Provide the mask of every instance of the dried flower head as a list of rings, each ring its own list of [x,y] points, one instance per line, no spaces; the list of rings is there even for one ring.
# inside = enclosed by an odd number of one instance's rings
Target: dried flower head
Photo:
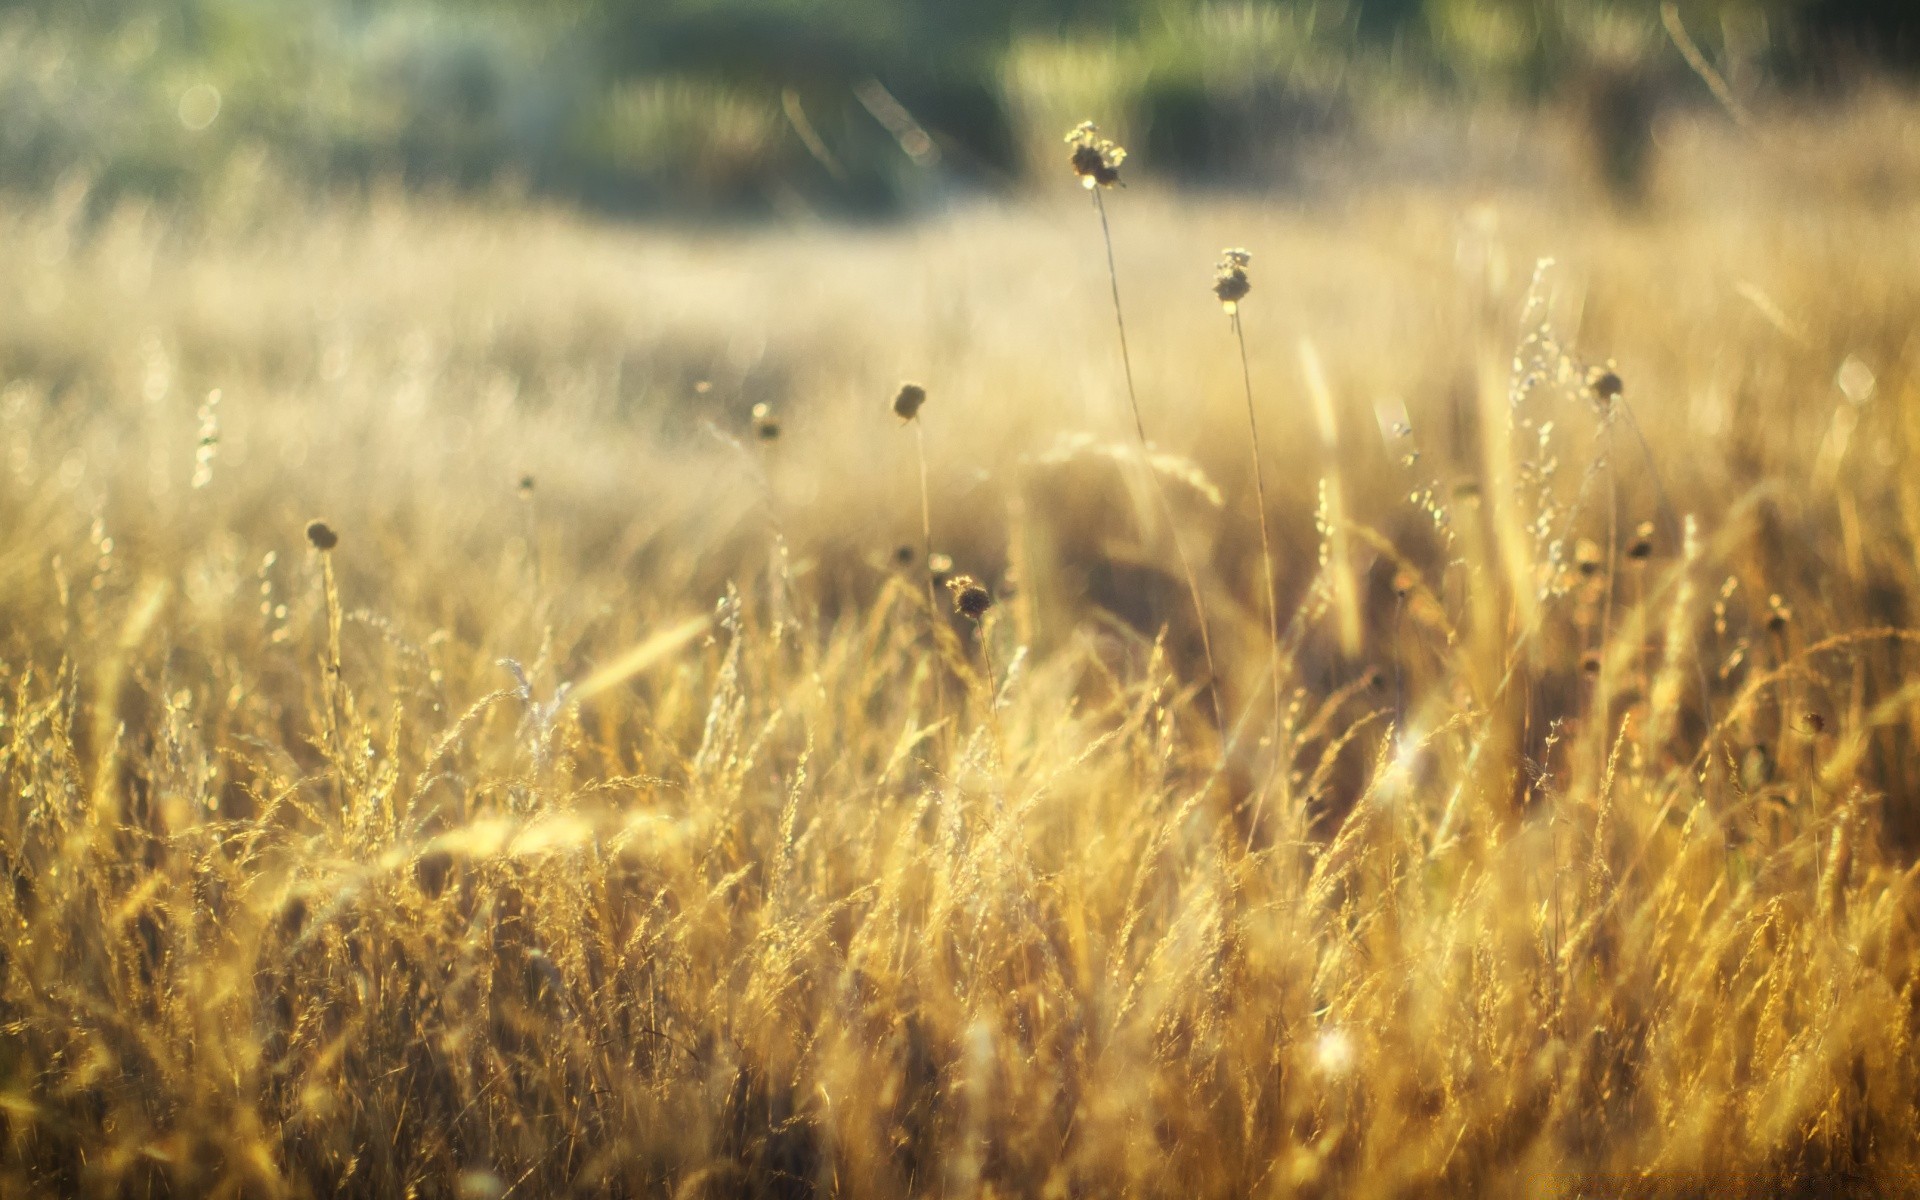
[[[310,543],[317,549],[324,552],[333,550],[338,545],[338,535],[322,520],[312,520],[306,527],[306,535]]]
[[[1601,655],[1596,651],[1590,650],[1582,654],[1580,661],[1580,670],[1586,675],[1597,675],[1601,672],[1602,666]]]
[[[895,548],[892,558],[895,565],[903,569],[911,566],[916,558],[916,551],[911,545],[901,544]]]
[[[1119,183],[1119,169],[1127,155],[1126,150],[1110,139],[1100,136],[1097,127],[1090,121],[1085,121],[1067,134],[1064,140],[1073,147],[1069,159],[1071,167],[1087,189],[1113,186]]]
[[[1251,259],[1250,253],[1244,249],[1231,248],[1223,250],[1221,260],[1217,265],[1213,290],[1226,312],[1230,315],[1237,313],[1238,304],[1250,293],[1251,288],[1248,271]]]
[[[992,595],[973,576],[962,574],[948,579],[945,585],[953,597],[955,612],[977,622],[982,619],[993,604]]]
[[[927,398],[926,388],[915,383],[903,383],[892,403],[892,411],[904,421],[910,421],[914,419]]]
[[[1624,390],[1624,383],[1616,371],[1609,367],[1595,367],[1588,372],[1587,381],[1588,388],[1595,400],[1603,407],[1610,406],[1612,402],[1620,397]]]
[[[1823,714],[1815,711],[1810,711],[1805,714],[1805,722],[1808,732],[1817,735],[1824,733],[1826,728],[1826,719]]]
[[[763,441],[777,440],[781,433],[781,423],[769,404],[762,402],[754,405],[751,411],[751,415],[756,436]]]
[[[1629,558],[1638,561],[1644,561],[1650,558],[1653,552],[1654,524],[1650,521],[1643,521],[1636,527],[1634,539],[1628,547],[1627,554]]]
[[[949,555],[942,553],[933,553],[928,560],[928,568],[933,581],[936,586],[943,586],[947,584],[952,575],[954,564],[953,559]]]

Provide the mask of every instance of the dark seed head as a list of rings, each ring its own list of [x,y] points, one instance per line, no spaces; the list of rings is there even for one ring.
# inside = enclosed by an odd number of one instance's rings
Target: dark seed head
[[[523,474],[519,479],[517,487],[518,493],[522,499],[531,499],[535,491],[535,477],[531,474]]]
[[[1598,575],[1604,563],[1603,553],[1598,544],[1588,539],[1582,538],[1576,544],[1574,557],[1576,567],[1581,575],[1590,578]]]
[[[895,549],[892,555],[893,562],[896,566],[904,569],[911,566],[915,562],[916,554],[913,546],[902,544]]]
[[[1217,264],[1213,291],[1227,313],[1236,313],[1238,304],[1252,291],[1247,269],[1252,257],[1246,249],[1231,249],[1223,250],[1221,261]]]
[[[1641,522],[1636,529],[1634,539],[1628,547],[1627,554],[1630,559],[1637,561],[1644,561],[1650,558],[1653,552],[1654,527],[1652,522]]]
[[[764,403],[755,404],[751,412],[755,434],[761,441],[773,441],[778,439],[781,433],[781,423],[768,404]]]
[[[987,589],[971,576],[963,574],[948,579],[945,585],[953,597],[956,613],[978,622],[993,605],[993,599]]]
[[[1594,651],[1588,651],[1581,656],[1580,663],[1580,668],[1583,673],[1592,676],[1596,676],[1601,672],[1602,662],[1600,654]]]
[[[338,535],[324,521],[312,520],[306,527],[306,535],[310,543],[317,549],[324,552],[330,551],[338,545]]]
[[[1776,594],[1769,597],[1769,614],[1766,627],[1776,634],[1784,632],[1792,622],[1793,616],[1792,608],[1784,602],[1780,595]]]
[[[893,412],[904,421],[912,421],[928,397],[924,386],[913,383],[906,383],[901,386],[892,403]]]
[[[1618,399],[1624,390],[1623,380],[1614,370],[1607,368],[1594,368],[1588,373],[1588,386],[1595,399],[1605,406]]]
[[[1084,122],[1066,135],[1066,140],[1072,147],[1069,163],[1086,188],[1109,187],[1119,183],[1119,168],[1126,158],[1126,150],[1111,140],[1100,136],[1097,127],[1091,122]]]

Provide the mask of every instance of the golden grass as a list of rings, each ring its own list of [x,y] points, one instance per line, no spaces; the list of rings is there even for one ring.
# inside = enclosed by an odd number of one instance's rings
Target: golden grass
[[[1920,1189],[1915,1011],[1920,690],[1910,683],[1920,582],[1920,213],[1914,111],[1890,99],[1848,118],[1768,118],[1754,142],[1677,122],[1656,208],[1620,218],[1562,189],[1394,185],[1298,204],[1182,200],[1137,187],[1109,197],[1151,459],[1207,592],[1230,746],[1217,743],[1184,585],[1163,550],[1120,390],[1101,249],[1082,194],[876,232],[663,233],[429,201],[243,204],[212,228],[127,209],[90,228],[76,203],[2,212],[0,567],[0,1191],[21,1195],[1888,1195]],[[1284,681],[1277,722],[1243,379],[1208,283],[1218,246],[1249,246],[1262,272],[1241,310],[1266,459]],[[920,504],[918,460],[889,405],[901,378],[922,379],[934,540],[998,600],[980,625],[950,616],[927,637]],[[1612,359],[1632,415],[1596,403],[1585,369]],[[756,402],[779,414],[777,440],[750,436]],[[304,531],[319,516],[339,537],[323,555]],[[1626,552],[1641,521],[1655,524],[1651,557]]]

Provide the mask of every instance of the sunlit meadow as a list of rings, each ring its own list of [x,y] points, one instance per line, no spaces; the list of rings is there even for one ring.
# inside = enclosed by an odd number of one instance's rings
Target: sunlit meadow
[[[1691,112],[1662,124],[1650,196],[1622,207],[1584,178],[1578,137],[1549,120],[1389,128],[1364,169],[1267,199],[1165,191],[1136,153],[1113,188],[1082,189],[1066,160],[1028,196],[877,227],[617,225],[534,203],[384,192],[317,200],[236,170],[203,214],[90,200],[86,182],[0,212],[0,868],[0,1190],[11,1196],[931,1196],[1900,1195],[1920,1189],[1916,978],[1920,632],[1920,111],[1872,96],[1821,114]]]

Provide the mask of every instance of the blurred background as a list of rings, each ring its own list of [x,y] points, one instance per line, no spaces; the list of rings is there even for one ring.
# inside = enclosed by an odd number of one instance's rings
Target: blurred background
[[[1774,97],[1821,104],[1920,68],[1920,5],[1907,0],[1683,0],[1675,5],[1559,0],[442,0],[67,0],[0,4],[0,187],[17,194],[73,193],[104,209],[132,195],[206,212],[269,192],[312,194],[378,186],[536,195],[613,214],[898,216],[940,207],[965,194],[1016,191],[1059,160],[1061,131],[1090,115],[1135,148],[1138,163],[1162,182],[1202,188],[1314,188],[1330,171],[1416,175],[1527,169],[1534,155],[1487,163],[1487,138],[1450,137],[1442,114],[1549,113],[1575,135],[1584,169],[1622,205],[1641,199],[1663,114],[1692,107],[1733,110]]]

